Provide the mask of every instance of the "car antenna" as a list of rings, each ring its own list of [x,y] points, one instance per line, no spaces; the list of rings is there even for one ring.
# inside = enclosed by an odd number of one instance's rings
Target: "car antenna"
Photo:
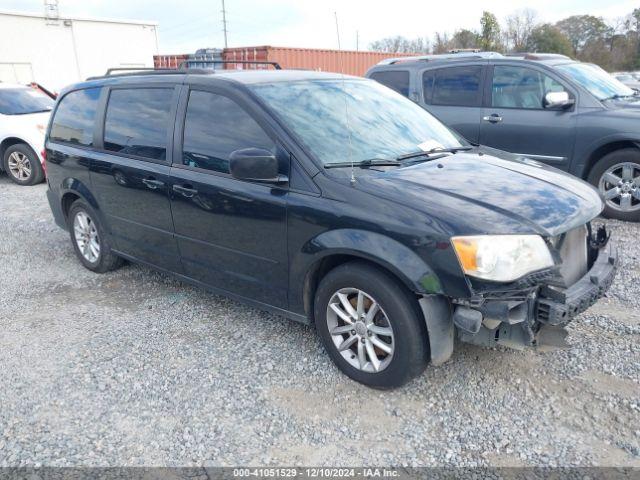
[[[351,165],[351,173],[350,182],[352,186],[356,182],[354,170],[354,165],[352,153],[352,138],[349,120],[349,114],[347,94],[345,84],[343,62],[340,40],[339,28],[337,12],[334,11],[336,26],[337,40],[338,46],[341,76],[345,107],[345,117],[348,135],[348,159]]]

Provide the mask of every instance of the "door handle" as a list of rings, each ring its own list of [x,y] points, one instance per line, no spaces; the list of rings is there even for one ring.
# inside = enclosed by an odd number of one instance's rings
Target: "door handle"
[[[148,188],[153,190],[159,188],[164,187],[164,182],[157,180],[154,178],[147,178],[142,180],[142,181]]]
[[[190,198],[199,193],[196,189],[190,188],[187,186],[173,185],[173,190],[181,194],[185,197]]]
[[[498,123],[502,122],[503,119],[502,118],[499,114],[495,114],[494,112],[494,114],[487,116],[485,116],[482,118],[484,122],[485,121],[492,123]]]

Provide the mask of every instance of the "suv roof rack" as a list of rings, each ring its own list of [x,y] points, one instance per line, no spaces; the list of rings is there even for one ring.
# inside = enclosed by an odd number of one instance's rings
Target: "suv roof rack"
[[[183,69],[188,68],[190,64],[194,64],[198,65],[205,64],[231,64],[254,65],[269,65],[273,66],[277,71],[282,69],[278,62],[272,61],[255,61],[233,60],[203,60],[191,59],[183,61],[179,66],[178,69]]]
[[[109,68],[104,75],[88,77],[87,80],[94,80],[111,76],[134,76],[140,74],[149,75],[175,74],[185,73],[188,69],[189,73],[210,74],[214,70],[207,68],[190,68],[189,66],[193,64],[197,65],[208,64],[226,64],[261,65],[271,65],[277,70],[282,70],[281,66],[277,62],[265,61],[250,61],[234,60],[230,61],[222,60],[201,60],[194,59],[181,62],[177,68],[130,67],[117,67]]]
[[[398,63],[417,61],[453,60],[462,59],[473,59],[496,58],[503,57],[503,55],[497,52],[487,51],[470,51],[467,50],[463,51],[453,51],[447,54],[436,54],[417,56],[413,56],[397,57],[385,59],[379,62],[378,65],[392,65]]]

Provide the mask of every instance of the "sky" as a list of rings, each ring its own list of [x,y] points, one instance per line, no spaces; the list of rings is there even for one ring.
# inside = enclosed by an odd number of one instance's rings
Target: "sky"
[[[227,14],[228,42],[230,47],[267,45],[293,47],[338,48],[334,12],[338,15],[342,49],[366,50],[370,42],[386,37],[400,35],[410,38],[425,37],[431,39],[436,31],[452,33],[459,28],[478,29],[482,10],[490,10],[502,22],[506,16],[519,9],[528,8],[535,10],[540,21],[553,22],[571,15],[590,14],[613,20],[624,16],[639,6],[637,0],[621,0],[608,3],[602,0],[495,0],[488,1],[466,0],[439,2],[431,0],[268,0],[225,0]],[[154,21],[159,23],[159,49],[161,54],[191,53],[199,48],[224,46],[222,27],[222,0],[185,0],[179,3],[160,0],[59,0],[60,15],[97,17]],[[43,13],[43,0],[2,0],[0,10]]]

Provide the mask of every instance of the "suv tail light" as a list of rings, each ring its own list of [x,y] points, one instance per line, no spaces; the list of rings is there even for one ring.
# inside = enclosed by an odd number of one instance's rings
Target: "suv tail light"
[[[46,149],[43,149],[41,152],[42,164],[43,170],[46,176]]]

